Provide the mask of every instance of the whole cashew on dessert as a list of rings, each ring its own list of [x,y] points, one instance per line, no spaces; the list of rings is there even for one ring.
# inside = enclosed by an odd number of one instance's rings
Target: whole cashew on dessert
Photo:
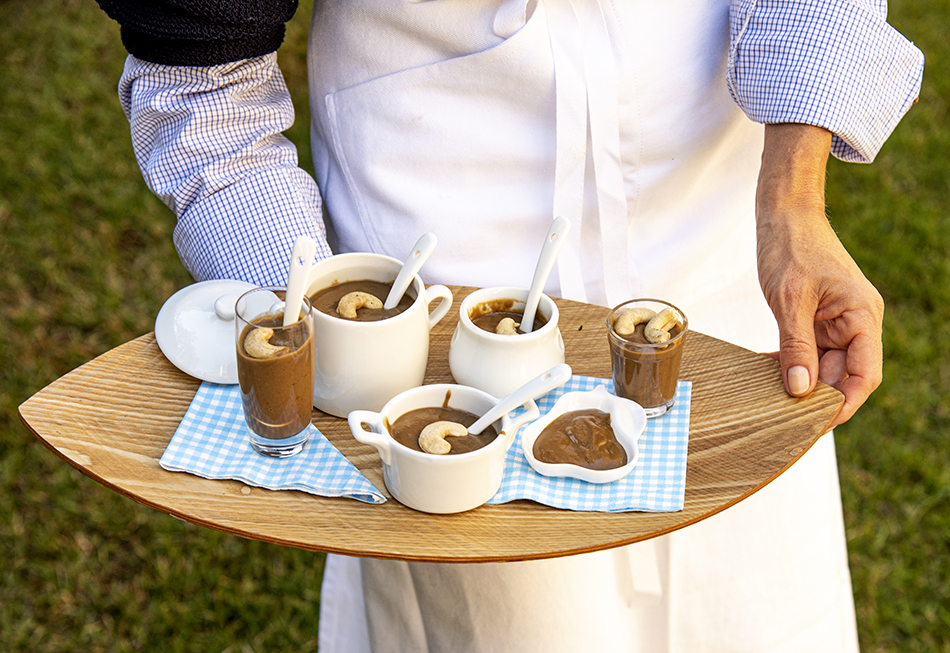
[[[244,343],[244,348],[248,356],[257,359],[264,359],[278,356],[289,349],[285,346],[274,346],[268,341],[274,334],[273,329],[267,328],[257,328],[249,332],[245,338]]]
[[[438,455],[448,454],[451,450],[451,444],[447,442],[445,438],[450,436],[459,437],[466,436],[468,433],[467,428],[461,424],[450,421],[438,421],[425,426],[419,436],[419,444],[423,451],[427,453]]]
[[[617,333],[625,336],[633,333],[637,325],[645,322],[644,336],[648,342],[656,344],[665,342],[670,339],[669,330],[679,322],[679,315],[675,309],[667,307],[658,313],[648,308],[640,307],[628,309],[619,315],[615,323],[614,328]]]
[[[506,335],[518,335],[517,327],[521,325],[515,322],[511,317],[505,317],[497,323],[495,330],[495,334]]]
[[[374,295],[360,291],[356,291],[344,295],[340,300],[337,307],[337,311],[340,316],[349,319],[356,319],[358,309],[363,308],[382,309],[383,305],[382,301]]]

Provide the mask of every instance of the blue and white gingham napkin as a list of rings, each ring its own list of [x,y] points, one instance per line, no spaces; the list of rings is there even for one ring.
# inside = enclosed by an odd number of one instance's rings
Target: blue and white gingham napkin
[[[632,471],[622,479],[607,484],[595,484],[576,479],[547,477],[535,472],[528,463],[522,451],[520,429],[507,455],[504,479],[499,490],[487,503],[498,504],[526,498],[555,508],[581,511],[620,512],[631,511],[654,512],[670,512],[682,510],[684,504],[691,393],[691,382],[679,381],[677,388],[676,401],[671,411],[660,417],[649,420],[638,441],[640,456]],[[603,383],[611,393],[613,389],[612,380],[575,375],[564,385],[535,400],[543,417],[560,396],[570,391],[588,391]]]
[[[386,498],[313,426],[310,440],[299,454],[285,459],[270,458],[256,453],[249,445],[239,386],[203,382],[160,460],[160,464],[165,470],[192,473],[205,478],[239,480],[248,485],[276,490],[292,489],[329,497],[346,497],[369,503],[384,503]]]

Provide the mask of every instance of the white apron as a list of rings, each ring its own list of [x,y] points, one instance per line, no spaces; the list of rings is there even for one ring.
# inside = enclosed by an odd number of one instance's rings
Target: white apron
[[[427,282],[480,286],[529,284],[544,236],[554,215],[570,217],[573,229],[545,291],[553,295],[610,306],[635,296],[661,296],[684,309],[694,329],[759,351],[777,350],[777,330],[759,289],[755,270],[754,197],[763,129],[747,120],[729,97],[724,83],[728,35],[728,2],[722,0],[647,2],[448,0],[417,2],[394,0],[317,1],[310,34],[309,64],[314,162],[335,251],[376,251],[402,259],[425,230],[436,233],[440,243],[422,273]],[[654,541],[605,552],[541,562],[467,565],[409,564],[329,556],[321,598],[320,651],[381,651],[852,651],[857,645],[833,443],[829,434],[775,483],[725,513]],[[734,314],[746,316],[739,329]]]

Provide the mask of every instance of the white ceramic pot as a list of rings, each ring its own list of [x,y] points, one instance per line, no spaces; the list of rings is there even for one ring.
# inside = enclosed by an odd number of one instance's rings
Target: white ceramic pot
[[[336,417],[346,417],[352,410],[379,410],[388,401],[401,392],[422,384],[428,359],[430,329],[446,315],[452,303],[452,294],[443,284],[426,288],[420,276],[416,274],[407,292],[416,299],[408,310],[381,321],[361,322],[344,319],[313,310],[316,351],[313,406]],[[350,253],[333,256],[316,263],[310,272],[306,295],[311,295],[336,283],[366,279],[392,283],[403,264],[397,259],[372,253]],[[441,301],[430,313],[429,304],[436,299]]]
[[[533,400],[526,402],[527,411],[513,420],[507,415],[493,424],[500,435],[486,446],[471,452],[453,455],[435,455],[413,450],[392,438],[387,427],[406,412],[420,408],[444,406],[447,402],[449,407],[481,415],[497,403],[497,398],[475,388],[451,384],[432,384],[411,389],[402,393],[387,403],[380,412],[353,411],[348,418],[350,428],[356,440],[375,447],[381,459],[386,487],[396,500],[410,508],[429,513],[444,514],[462,512],[486,503],[498,490],[503,478],[505,457],[519,427],[539,416],[539,409]]]
[[[511,336],[492,333],[479,328],[472,322],[473,310],[479,304],[507,299],[514,300],[512,310],[519,312],[523,311],[529,289],[513,287],[493,287],[473,291],[461,303],[459,321],[450,343],[449,360],[450,371],[458,383],[478,388],[498,397],[508,394],[542,372],[565,361],[565,346],[558,326],[559,312],[557,306],[549,296],[541,295],[538,311],[548,322],[536,331]]]

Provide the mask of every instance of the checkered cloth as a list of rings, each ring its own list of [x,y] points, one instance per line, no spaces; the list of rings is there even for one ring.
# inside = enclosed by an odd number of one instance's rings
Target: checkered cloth
[[[630,473],[619,481],[603,484],[595,484],[576,479],[547,477],[539,474],[530,467],[521,450],[521,430],[507,454],[505,474],[502,486],[489,503],[498,504],[520,499],[528,499],[557,508],[582,511],[621,512],[629,511],[668,512],[682,510],[684,503],[691,392],[691,383],[680,381],[677,388],[676,401],[671,411],[658,418],[650,419],[638,442],[641,457]],[[543,416],[549,411],[560,396],[570,391],[588,391],[603,383],[611,393],[614,385],[610,380],[575,375],[564,385],[536,400]]]
[[[232,479],[241,481],[248,485],[276,490],[294,489],[321,496],[350,498],[369,503],[384,503],[386,498],[313,426],[310,440],[300,454],[284,459],[270,458],[257,453],[252,449],[247,436],[239,386],[203,382],[159,462],[165,470],[191,473],[208,479]]]
[[[276,490],[292,489],[329,497],[347,497],[369,503],[383,503],[385,498],[314,426],[311,438],[301,454],[285,459],[269,458],[255,453],[248,442],[238,386],[203,382],[160,461],[165,470],[192,473],[205,478],[239,480],[249,485]],[[650,420],[639,440],[640,458],[633,470],[624,478],[608,484],[593,484],[575,479],[545,477],[535,472],[528,464],[521,451],[520,430],[507,455],[504,480],[500,489],[488,503],[500,504],[519,499],[529,499],[552,507],[581,511],[621,512],[626,511],[662,512],[682,510],[684,500],[691,383],[681,381],[678,386],[676,404],[669,414]],[[563,393],[571,391],[588,391],[603,383],[612,392],[612,380],[574,375],[565,385],[535,400],[544,416]]]

